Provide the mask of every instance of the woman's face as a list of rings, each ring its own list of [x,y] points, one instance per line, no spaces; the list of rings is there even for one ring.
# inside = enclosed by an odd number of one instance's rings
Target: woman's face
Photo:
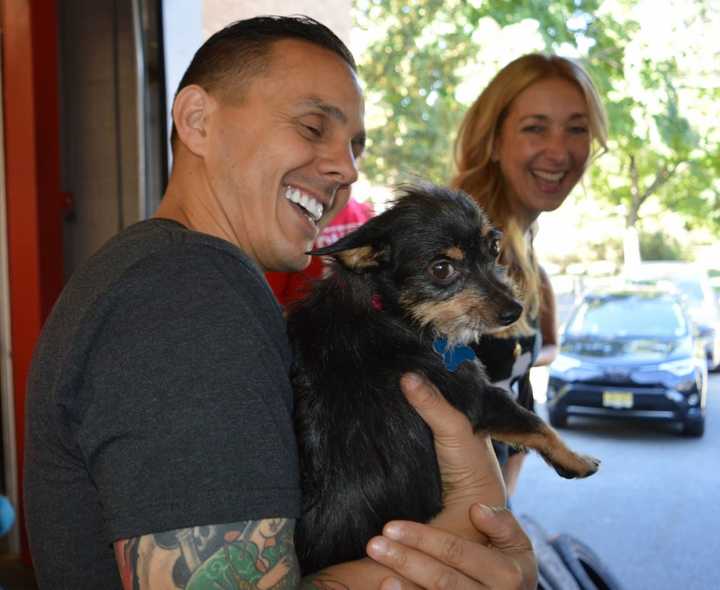
[[[581,177],[588,160],[590,147],[589,116],[587,104],[579,88],[565,79],[554,78],[536,82],[519,94],[511,104],[494,146],[493,159],[497,162],[506,181],[510,186],[515,200],[513,209],[517,215],[531,222],[542,212],[558,208]]]

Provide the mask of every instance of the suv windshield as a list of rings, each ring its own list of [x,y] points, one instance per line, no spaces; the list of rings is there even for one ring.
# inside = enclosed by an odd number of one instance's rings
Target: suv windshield
[[[701,304],[704,302],[704,294],[700,282],[696,280],[686,279],[678,279],[674,282],[680,290],[693,302]]]
[[[675,338],[685,335],[688,329],[682,309],[676,301],[663,297],[632,294],[619,294],[605,297],[590,297],[581,304],[568,326],[567,334],[575,336],[620,337],[650,337]]]

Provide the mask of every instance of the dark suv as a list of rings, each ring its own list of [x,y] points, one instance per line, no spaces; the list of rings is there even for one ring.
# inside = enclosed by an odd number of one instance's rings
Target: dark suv
[[[557,359],[550,367],[547,405],[551,424],[557,427],[565,426],[569,416],[628,417],[679,422],[687,436],[703,436],[707,390],[707,364],[703,349],[681,300],[674,294],[661,290],[638,286],[587,294],[573,311],[561,336],[561,349]]]

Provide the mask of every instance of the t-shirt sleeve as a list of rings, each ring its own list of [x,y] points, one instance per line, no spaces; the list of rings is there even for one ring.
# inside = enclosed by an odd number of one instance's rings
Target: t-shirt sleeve
[[[260,274],[225,253],[183,251],[155,257],[132,270],[114,290],[114,299],[105,306],[105,317],[89,356],[84,390],[90,392],[79,417],[78,440],[92,478],[99,492],[109,541],[165,530],[270,517],[298,517],[300,500],[296,445],[292,425],[292,398],[289,379],[289,352],[281,314]]]

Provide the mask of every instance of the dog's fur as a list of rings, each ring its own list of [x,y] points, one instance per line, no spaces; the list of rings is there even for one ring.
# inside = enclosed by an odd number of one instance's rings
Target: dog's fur
[[[405,399],[399,387],[400,375],[410,371],[425,374],[455,407],[467,415],[476,430],[513,445],[533,448],[564,477],[585,477],[597,471],[598,460],[573,453],[538,416],[522,408],[503,389],[490,385],[478,359],[464,362],[452,372],[432,348],[436,336],[444,336],[452,345],[475,342],[481,334],[497,332],[518,319],[522,309],[497,262],[499,235],[480,208],[464,193],[427,185],[406,188],[392,207],[331,246],[312,253],[334,256],[331,274],[317,283],[309,296],[290,309],[288,326],[295,357],[293,374],[303,496],[303,514],[296,528],[296,545],[303,572],[313,572],[331,564],[364,557],[366,542],[392,518],[426,522],[442,509],[441,483],[430,430]]]

